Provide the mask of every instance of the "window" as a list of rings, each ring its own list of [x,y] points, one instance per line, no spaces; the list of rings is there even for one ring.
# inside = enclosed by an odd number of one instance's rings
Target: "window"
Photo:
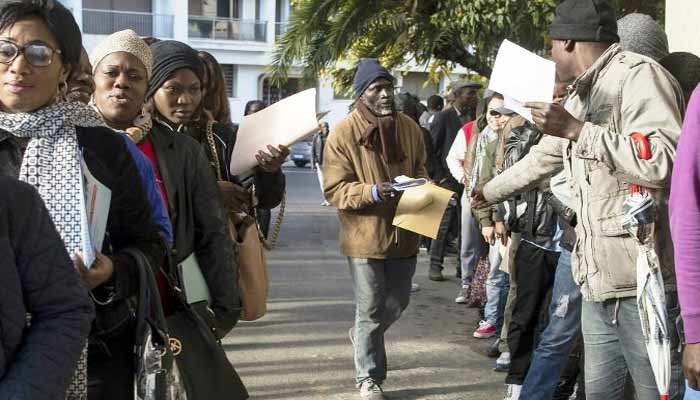
[[[232,98],[236,97],[237,91],[237,66],[232,64],[221,64],[221,66],[226,84],[226,88],[228,97]]]

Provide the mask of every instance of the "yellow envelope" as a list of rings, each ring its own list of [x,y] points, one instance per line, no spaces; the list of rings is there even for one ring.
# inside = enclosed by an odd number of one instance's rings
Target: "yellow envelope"
[[[394,226],[432,238],[436,239],[440,224],[450,200],[455,193],[449,190],[442,188],[431,183],[428,183],[423,185],[404,191],[398,204],[393,222]]]

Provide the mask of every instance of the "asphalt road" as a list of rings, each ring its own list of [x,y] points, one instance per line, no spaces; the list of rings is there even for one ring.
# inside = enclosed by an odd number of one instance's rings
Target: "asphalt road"
[[[354,311],[352,287],[345,259],[340,256],[337,245],[338,223],[335,209],[320,206],[321,197],[315,173],[308,169],[286,168],[288,193],[287,211],[278,246],[268,257],[270,285],[269,314],[256,322],[240,322],[224,342],[230,358],[249,390],[252,399],[307,400],[360,399],[354,384],[354,367],[348,329],[353,323]],[[492,371],[493,361],[484,355],[488,342],[471,338],[471,334],[478,321],[477,310],[453,303],[459,281],[454,276],[456,261],[454,257],[446,262],[446,276],[452,277],[447,281],[438,283],[427,280],[428,257],[422,252],[414,281],[422,288],[412,296],[411,303],[400,321],[389,330],[386,337],[389,365],[388,378],[383,388],[388,399],[474,400],[502,398],[504,375]]]

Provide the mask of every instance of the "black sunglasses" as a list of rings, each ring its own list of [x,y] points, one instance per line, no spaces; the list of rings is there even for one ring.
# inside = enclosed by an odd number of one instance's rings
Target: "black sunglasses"
[[[24,45],[20,46],[10,41],[4,40],[0,40],[0,63],[6,64],[10,64],[22,53],[29,64],[36,67],[45,67],[52,64],[54,53],[61,54],[61,50],[52,48],[50,45],[42,42],[31,42]]]
[[[502,116],[503,114],[495,110],[490,110],[489,113],[491,116],[498,117]]]

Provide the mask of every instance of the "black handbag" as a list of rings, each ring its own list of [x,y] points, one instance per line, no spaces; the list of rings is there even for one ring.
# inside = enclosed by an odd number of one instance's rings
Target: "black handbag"
[[[175,313],[166,319],[170,338],[170,349],[179,372],[179,378],[189,400],[205,399],[210,400],[243,400],[248,399],[249,395],[243,383],[234,368],[229,361],[224,350],[209,326],[202,317],[195,309],[199,304],[190,305],[182,296],[182,290],[173,284],[173,280],[170,276],[168,280],[175,296],[180,305]],[[207,308],[205,304],[200,304],[203,308]]]

